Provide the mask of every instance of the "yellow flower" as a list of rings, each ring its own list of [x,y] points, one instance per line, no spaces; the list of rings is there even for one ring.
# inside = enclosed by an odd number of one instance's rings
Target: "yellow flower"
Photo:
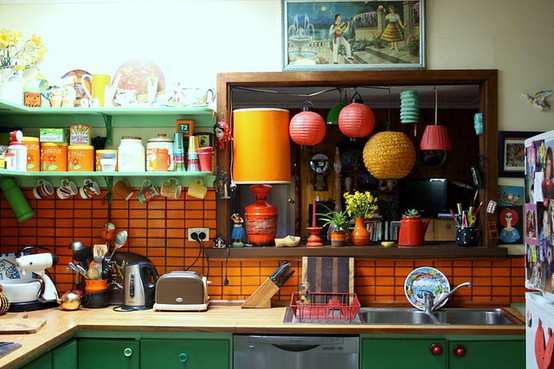
[[[373,196],[368,190],[362,193],[357,190],[354,194],[346,193],[343,195],[345,199],[346,205],[346,211],[350,217],[355,218],[369,218],[377,212],[378,208],[377,204],[378,198]]]
[[[41,37],[34,33],[31,38],[23,42],[23,34],[17,31],[13,31],[6,29],[0,29],[0,68],[12,68],[16,70],[24,70],[30,68],[41,60],[47,51],[47,49],[43,43]]]

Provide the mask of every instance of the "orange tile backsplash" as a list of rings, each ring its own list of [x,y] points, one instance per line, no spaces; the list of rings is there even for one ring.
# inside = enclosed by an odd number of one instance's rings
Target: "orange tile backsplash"
[[[361,301],[368,304],[389,303],[407,304],[403,288],[404,281],[410,271],[421,266],[431,266],[440,269],[449,279],[452,286],[470,280],[474,286],[459,290],[452,300],[458,303],[488,303],[505,305],[524,302],[524,278],[523,257],[510,257],[506,259],[490,260],[356,260],[355,289]],[[128,243],[120,250],[141,254],[148,257],[155,265],[160,275],[175,270],[182,270],[193,264],[200,251],[198,244],[187,240],[186,229],[190,227],[206,227],[210,229],[209,241],[205,247],[210,247],[215,236],[216,214],[215,192],[210,188],[204,201],[188,197],[185,190],[177,200],[156,199],[144,206],[134,198],[128,202],[116,198],[111,205],[111,221],[120,229],[127,229],[129,233]],[[48,270],[59,291],[63,292],[73,287],[74,274],[66,269],[68,262],[72,260],[72,252],[68,247],[71,242],[77,239],[88,245],[104,242],[101,236],[104,225],[108,222],[108,204],[103,199],[106,194],[105,188],[100,195],[90,200],[73,199],[61,200],[53,197],[42,200],[35,200],[29,187],[22,190],[37,216],[21,225],[17,222],[2,192],[0,199],[0,253],[16,252],[19,248],[30,245],[37,245],[46,247],[59,256],[59,264]],[[230,260],[226,263],[218,260],[207,260],[201,257],[191,269],[208,275],[210,281],[209,294],[212,300],[245,300],[266,279],[281,262],[277,260]],[[274,299],[287,302],[301,279],[301,261],[291,261],[296,273],[276,295]],[[224,285],[225,278],[230,282]]]

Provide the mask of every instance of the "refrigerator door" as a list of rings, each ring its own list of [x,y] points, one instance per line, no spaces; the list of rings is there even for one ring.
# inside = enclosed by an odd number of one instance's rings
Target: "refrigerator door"
[[[554,162],[553,156],[554,148],[554,131],[550,131],[532,137],[525,140],[525,159],[524,163],[525,173],[525,201],[523,218],[525,250],[525,284],[528,289],[542,291],[545,298],[554,302]]]
[[[540,293],[532,292],[526,292],[526,369],[543,369],[552,368],[554,364],[554,304],[543,298]]]

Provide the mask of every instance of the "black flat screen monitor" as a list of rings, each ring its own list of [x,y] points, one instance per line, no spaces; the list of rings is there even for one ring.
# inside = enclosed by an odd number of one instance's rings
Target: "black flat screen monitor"
[[[401,212],[403,213],[410,209],[417,209],[422,217],[437,217],[439,213],[449,213],[447,189],[448,185],[447,179],[443,178],[428,178],[424,179],[405,179],[400,182],[400,202]]]

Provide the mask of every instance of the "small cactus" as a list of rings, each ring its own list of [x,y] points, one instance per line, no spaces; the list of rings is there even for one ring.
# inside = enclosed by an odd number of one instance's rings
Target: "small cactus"
[[[415,209],[409,209],[403,214],[407,217],[415,217],[420,216],[420,213]]]

